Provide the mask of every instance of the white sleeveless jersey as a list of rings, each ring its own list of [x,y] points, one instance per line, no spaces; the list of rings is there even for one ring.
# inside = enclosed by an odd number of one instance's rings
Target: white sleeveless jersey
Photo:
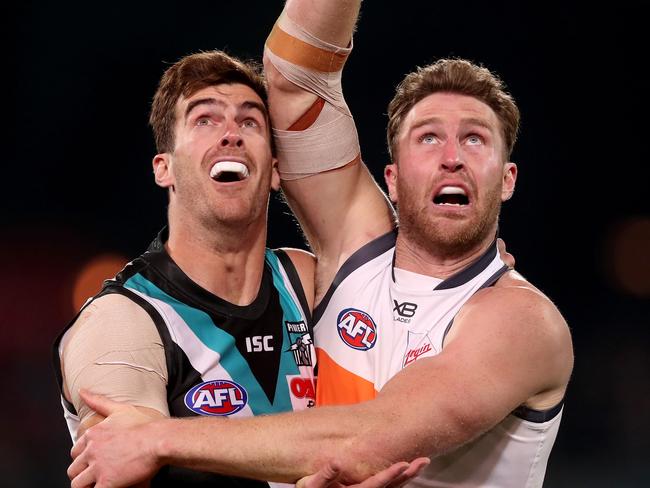
[[[332,285],[315,311],[314,316],[318,363],[317,405],[350,404],[374,398],[390,378],[416,360],[438,354],[442,350],[445,336],[462,306],[480,289],[492,284],[508,270],[497,251],[496,243],[479,259],[458,273],[425,289],[407,279],[396,282],[393,266],[396,233],[389,233],[367,244],[350,257],[338,272]],[[411,482],[411,486],[448,487],[541,487],[548,458],[558,430],[562,408],[561,404],[547,411],[535,411],[522,406],[481,437],[448,454],[436,457],[420,476]]]

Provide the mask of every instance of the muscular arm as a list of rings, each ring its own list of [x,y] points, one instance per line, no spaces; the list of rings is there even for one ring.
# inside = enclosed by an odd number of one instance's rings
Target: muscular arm
[[[385,196],[372,177],[357,151],[349,157],[344,166],[303,178],[283,180],[283,189],[292,210],[298,219],[317,258],[316,293],[316,303],[322,297],[338,269],[353,252],[369,241],[391,230],[394,224],[392,208]],[[313,36],[333,46],[346,47],[350,45],[352,34],[359,10],[360,0],[343,0],[327,1],[289,0],[284,10],[289,19]],[[269,96],[271,116],[276,129],[287,130],[320,98],[313,92],[300,87],[283,76],[270,60],[267,52],[265,56],[265,70],[269,84]],[[325,124],[325,130],[318,135],[318,141],[339,140],[342,136],[333,129],[334,124]],[[322,152],[320,156],[310,152],[304,156],[310,164],[320,157],[326,158],[330,156],[326,142],[322,142]],[[356,135],[346,131],[342,137],[350,137],[356,145]]]
[[[168,463],[192,468],[279,481],[291,481],[316,471],[328,462],[338,463],[347,481],[358,481],[394,462],[419,456],[443,454],[475,438],[498,423],[519,405],[525,404],[533,408],[549,408],[562,398],[572,367],[572,348],[567,326],[553,304],[536,290],[516,284],[512,286],[482,290],[472,299],[458,316],[452,329],[456,329],[441,353],[436,356],[418,360],[396,375],[382,390],[374,400],[350,406],[324,407],[302,412],[241,420],[229,419],[164,420],[111,434],[112,445],[122,450],[127,436],[134,451],[155,458],[157,465]],[[87,442],[101,445],[106,432],[91,430]],[[134,457],[135,466],[146,461]],[[215,442],[215,439],[229,439],[229,442]]]

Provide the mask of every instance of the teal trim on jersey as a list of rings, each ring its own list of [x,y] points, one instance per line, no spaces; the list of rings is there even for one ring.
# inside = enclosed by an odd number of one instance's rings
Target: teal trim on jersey
[[[280,393],[276,391],[274,404],[270,403],[264,391],[259,384],[246,361],[241,355],[235,344],[235,340],[233,336],[216,326],[208,314],[184,303],[169,295],[138,273],[124,283],[125,287],[138,291],[152,298],[161,300],[171,306],[206,347],[220,354],[221,358],[220,364],[230,375],[233,380],[244,387],[248,396],[248,405],[254,415],[283,412],[292,410],[291,402],[284,374],[279,374],[279,379],[282,378],[285,388]],[[282,354],[280,372],[284,371],[282,365],[289,354]],[[222,354],[223,350],[228,350],[229,354]]]
[[[275,398],[285,400],[287,410],[292,410],[288,381],[287,382],[286,375],[299,375],[299,370],[292,354],[286,354],[292,344],[285,324],[285,321],[296,322],[302,321],[307,323],[299,307],[294,300],[288,290],[283,276],[280,270],[280,264],[278,258],[271,250],[267,249],[265,255],[266,262],[270,267],[272,271],[273,284],[279,294],[281,307],[283,311],[283,318],[282,329],[283,333],[282,352],[278,375]]]

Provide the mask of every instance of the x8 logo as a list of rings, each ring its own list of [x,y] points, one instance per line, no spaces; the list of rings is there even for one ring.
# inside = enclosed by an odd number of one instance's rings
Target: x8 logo
[[[408,302],[398,303],[397,300],[393,300],[395,307],[394,305],[393,311],[396,311],[400,316],[405,317],[413,317],[418,306],[417,304]]]

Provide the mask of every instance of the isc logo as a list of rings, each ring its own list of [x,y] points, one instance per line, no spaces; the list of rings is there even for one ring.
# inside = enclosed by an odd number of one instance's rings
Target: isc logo
[[[360,310],[349,308],[339,313],[337,320],[338,332],[340,337],[347,346],[359,350],[369,350],[374,346],[377,338],[377,328],[372,318],[366,313]]]
[[[200,415],[225,416],[233,414],[241,410],[247,404],[247,394],[245,389],[235,382],[228,380],[212,380],[195,386],[187,392],[184,398],[185,405],[194,412]]]
[[[266,336],[258,336],[246,337],[246,346],[247,352],[273,351],[274,349],[271,342],[274,336],[268,335]]]

